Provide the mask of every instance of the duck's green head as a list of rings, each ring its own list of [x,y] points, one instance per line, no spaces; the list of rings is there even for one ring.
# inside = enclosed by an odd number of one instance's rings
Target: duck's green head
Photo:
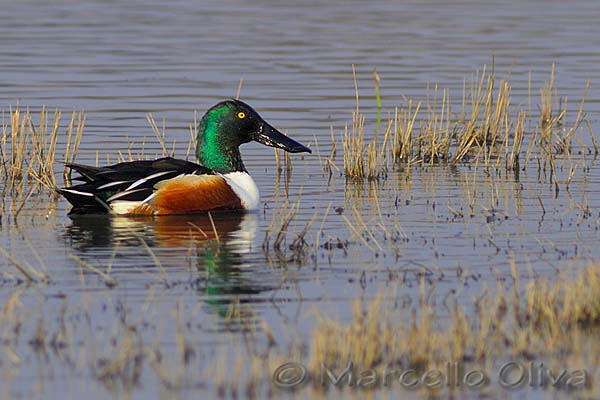
[[[200,122],[198,127],[197,148],[196,152],[200,163],[206,167],[222,173],[245,170],[239,151],[239,145],[252,141],[256,141],[268,146],[280,148],[293,153],[306,152],[311,153],[310,149],[286,136],[264,121],[254,109],[242,101],[236,100],[227,100],[219,103],[208,110]]]

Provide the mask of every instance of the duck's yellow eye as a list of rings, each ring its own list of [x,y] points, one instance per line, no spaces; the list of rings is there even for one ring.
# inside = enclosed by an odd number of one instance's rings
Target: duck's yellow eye
[[[246,116],[247,115],[243,112],[238,112],[237,116],[238,116],[239,119],[244,119]]]

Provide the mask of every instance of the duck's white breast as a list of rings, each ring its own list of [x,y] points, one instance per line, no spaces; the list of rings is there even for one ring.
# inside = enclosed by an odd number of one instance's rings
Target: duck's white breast
[[[233,172],[222,175],[232,189],[240,199],[243,207],[247,210],[253,210],[258,209],[260,201],[260,196],[259,191],[252,177],[246,172]]]

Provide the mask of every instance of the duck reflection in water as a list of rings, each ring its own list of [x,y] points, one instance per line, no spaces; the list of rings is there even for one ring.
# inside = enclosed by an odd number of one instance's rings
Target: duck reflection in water
[[[166,273],[173,273],[167,280],[192,287],[203,297],[211,313],[229,317],[233,314],[238,322],[253,320],[255,316],[250,304],[254,296],[273,287],[254,277],[252,251],[258,225],[258,217],[255,213],[216,212],[209,214],[195,214],[152,217],[133,217],[97,215],[71,215],[72,224],[66,227],[65,237],[78,252],[80,257],[89,260],[94,264],[102,263],[98,258],[108,258],[115,254],[113,271],[118,271],[120,265],[124,268],[155,265],[149,252],[143,244],[142,240],[159,259]],[[233,327],[230,320],[223,329],[245,329],[241,326]],[[189,276],[190,267],[198,272]],[[96,261],[89,259],[93,254]]]
[[[128,217],[97,214],[71,215],[71,224],[66,227],[65,237],[73,247],[83,252],[120,245],[136,247],[140,245],[140,237],[151,247],[164,248],[187,248],[194,244],[208,243],[213,240],[234,246],[237,252],[249,251],[256,233],[257,225],[257,216],[251,213],[237,212],[214,212],[212,213],[162,216],[158,217],[146,216],[134,216]]]

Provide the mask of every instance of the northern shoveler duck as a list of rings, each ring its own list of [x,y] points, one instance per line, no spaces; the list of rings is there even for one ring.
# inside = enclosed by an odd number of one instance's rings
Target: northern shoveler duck
[[[219,103],[208,110],[199,123],[196,154],[200,164],[168,157],[159,159],[126,162],[104,167],[96,167],[77,164],[66,164],[72,169],[78,172],[83,183],[65,188],[57,189],[73,206],[71,213],[83,214],[88,213],[108,212],[120,215],[160,215],[192,213],[215,210],[251,210],[259,207],[259,191],[254,181],[245,168],[239,150],[240,145],[254,140],[268,146],[280,148],[292,153],[306,152],[311,153],[310,149],[286,136],[264,121],[252,107],[240,100],[227,100]]]

